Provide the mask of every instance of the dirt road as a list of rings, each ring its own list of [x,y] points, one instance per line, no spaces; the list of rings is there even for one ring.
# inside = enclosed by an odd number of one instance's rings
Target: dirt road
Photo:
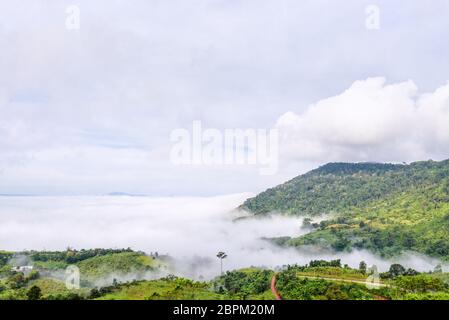
[[[280,295],[276,289],[276,275],[273,275],[271,282],[271,290],[274,295],[276,298],[276,300],[282,300],[281,296]]]

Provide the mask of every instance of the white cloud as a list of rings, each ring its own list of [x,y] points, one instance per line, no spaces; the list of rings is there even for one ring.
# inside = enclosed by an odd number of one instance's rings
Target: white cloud
[[[447,43],[449,23],[445,14],[449,8],[448,0],[434,0],[431,6],[419,2],[379,1],[382,23],[379,32],[368,32],[365,27],[365,4],[357,0],[349,0],[342,3],[326,0],[307,1],[285,0],[214,1],[196,0],[191,1],[135,0],[130,4],[119,0],[75,1],[80,8],[81,28],[77,32],[65,29],[66,9],[73,1],[36,0],[19,2],[0,1],[0,192],[65,193],[109,192],[110,187],[124,185],[125,192],[132,186],[139,193],[165,194],[184,194],[188,192],[204,194],[263,189],[303,172],[299,168],[279,176],[261,179],[256,170],[220,168],[185,168],[175,171],[170,164],[167,148],[170,131],[177,128],[190,128],[193,120],[201,120],[207,127],[221,129],[270,128],[278,116],[293,108],[304,118],[304,108],[314,101],[340,92],[352,81],[374,75],[383,75],[394,82],[412,78],[425,91],[446,79],[449,65]],[[346,111],[333,114],[334,123],[301,125],[301,135],[312,135],[306,140],[297,141],[292,147],[305,149],[315,164],[326,162],[329,155],[336,159],[368,159],[377,142],[393,136],[403,139],[391,123],[383,124],[387,129],[374,128],[369,121],[384,121],[380,113],[356,114],[359,124],[348,121]],[[412,139],[399,145],[385,143],[383,154],[415,154],[416,158],[427,157],[430,146],[435,154],[443,154],[447,130],[443,118],[434,123],[434,116],[423,120],[433,123],[439,134],[427,135],[428,142],[425,151]],[[77,185],[79,171],[72,168],[84,168],[86,173],[94,172],[87,191],[84,184]],[[145,163],[129,159],[136,154],[149,154]],[[321,107],[306,117],[319,122]],[[328,137],[326,141],[315,139],[314,134]],[[63,163],[55,161],[70,152],[74,154],[64,157]],[[397,101],[407,109],[407,101]],[[292,150],[295,157],[301,161],[296,150]],[[389,113],[388,118],[395,119],[397,115]],[[86,157],[78,157],[80,149]],[[392,89],[394,97],[399,89]],[[349,146],[363,146],[357,150]],[[134,174],[139,170],[148,174]],[[362,130],[367,124],[370,130]]]
[[[355,251],[351,253],[334,253],[323,250],[280,248],[262,240],[261,237],[298,236],[307,232],[301,228],[302,221],[300,217],[275,216],[258,219],[250,219],[232,222],[239,215],[232,211],[251,194],[236,194],[217,197],[182,197],[160,198],[136,197],[0,197],[0,241],[2,249],[11,250],[33,249],[64,250],[69,246],[77,248],[114,247],[122,248],[131,247],[135,250],[142,250],[148,253],[157,251],[161,254],[169,254],[177,260],[178,271],[188,276],[216,276],[219,272],[219,264],[215,256],[220,251],[225,251],[229,256],[224,262],[226,270],[251,266],[267,266],[272,267],[296,263],[305,264],[314,259],[340,259],[356,268],[362,259],[369,264],[375,264],[382,270],[387,269],[392,261],[387,261],[364,251]],[[438,261],[434,259],[407,255],[394,260],[408,266],[427,271],[432,270]]]
[[[356,82],[341,94],[317,102],[311,105],[302,113],[288,112],[278,119],[276,126],[281,132],[284,155],[288,160],[321,162],[338,161],[391,161],[395,162],[419,160],[430,158],[438,159],[449,158],[449,132],[447,124],[449,123],[449,83],[432,93],[420,94],[416,85],[411,81],[387,84],[386,79],[378,77]]]

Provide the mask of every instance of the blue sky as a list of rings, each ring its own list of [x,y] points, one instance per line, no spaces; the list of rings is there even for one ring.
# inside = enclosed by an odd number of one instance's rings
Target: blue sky
[[[445,87],[448,79],[449,2],[445,1],[356,1],[232,0],[70,1],[31,0],[18,3],[2,1],[0,5],[0,193],[65,194],[98,194],[119,191],[160,195],[208,195],[261,190],[288,179],[317,165],[331,161],[410,161],[431,158],[444,158],[447,153],[447,130],[436,122],[447,119],[447,99]],[[285,145],[279,172],[273,176],[261,176],[254,167],[173,167],[168,158],[170,132],[177,128],[190,128],[193,120],[201,120],[205,126],[213,128],[283,128],[297,133]],[[373,102],[371,111],[382,128],[355,142],[339,131],[337,120],[358,137],[364,120],[356,111]],[[365,27],[366,5],[376,4],[380,10],[380,30],[369,30]],[[80,30],[68,30],[65,25],[67,6],[73,4],[80,8]],[[353,87],[354,82],[373,77],[385,78],[386,82],[365,82],[359,87]],[[348,95],[329,104],[321,103],[324,99],[340,95],[352,87]],[[388,85],[408,83],[395,90],[392,98]],[[311,125],[317,113],[324,119],[320,125]],[[389,101],[404,103],[393,113]],[[369,89],[374,100],[358,99]],[[422,135],[403,135],[416,127]],[[334,114],[347,114],[351,121],[346,122]],[[342,111],[326,112],[334,105],[339,105]],[[417,113],[424,123],[416,123]],[[426,93],[432,93],[434,98],[426,98]]]

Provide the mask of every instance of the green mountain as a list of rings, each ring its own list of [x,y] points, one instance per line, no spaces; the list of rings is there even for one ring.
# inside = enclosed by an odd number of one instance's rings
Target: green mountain
[[[367,249],[385,256],[392,256],[407,250],[415,251],[429,255],[449,259],[449,160],[440,162],[430,161],[412,163],[408,165],[365,163],[350,164],[346,163],[330,163],[249,199],[240,207],[257,215],[278,212],[292,215],[315,216],[330,213],[330,219],[313,225],[313,230],[307,235],[294,239],[284,238],[279,242],[291,246],[312,245],[329,246],[336,250]]]

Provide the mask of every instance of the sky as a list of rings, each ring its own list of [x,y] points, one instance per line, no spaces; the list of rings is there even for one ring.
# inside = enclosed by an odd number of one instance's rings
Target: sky
[[[261,191],[322,164],[333,161],[367,161],[400,162],[449,158],[449,43],[448,1],[444,0],[421,1],[297,0],[196,0],[72,1],[24,0],[12,2],[0,0],[0,194],[93,195],[118,191],[159,196],[195,195],[199,196]],[[200,121],[205,129],[279,129],[279,168],[275,174],[263,175],[255,165],[174,165],[170,158],[170,133],[177,128],[191,130],[193,121]],[[372,13],[365,11],[371,5],[378,7],[378,29],[366,27]],[[79,28],[73,28],[73,6],[79,10]]]

